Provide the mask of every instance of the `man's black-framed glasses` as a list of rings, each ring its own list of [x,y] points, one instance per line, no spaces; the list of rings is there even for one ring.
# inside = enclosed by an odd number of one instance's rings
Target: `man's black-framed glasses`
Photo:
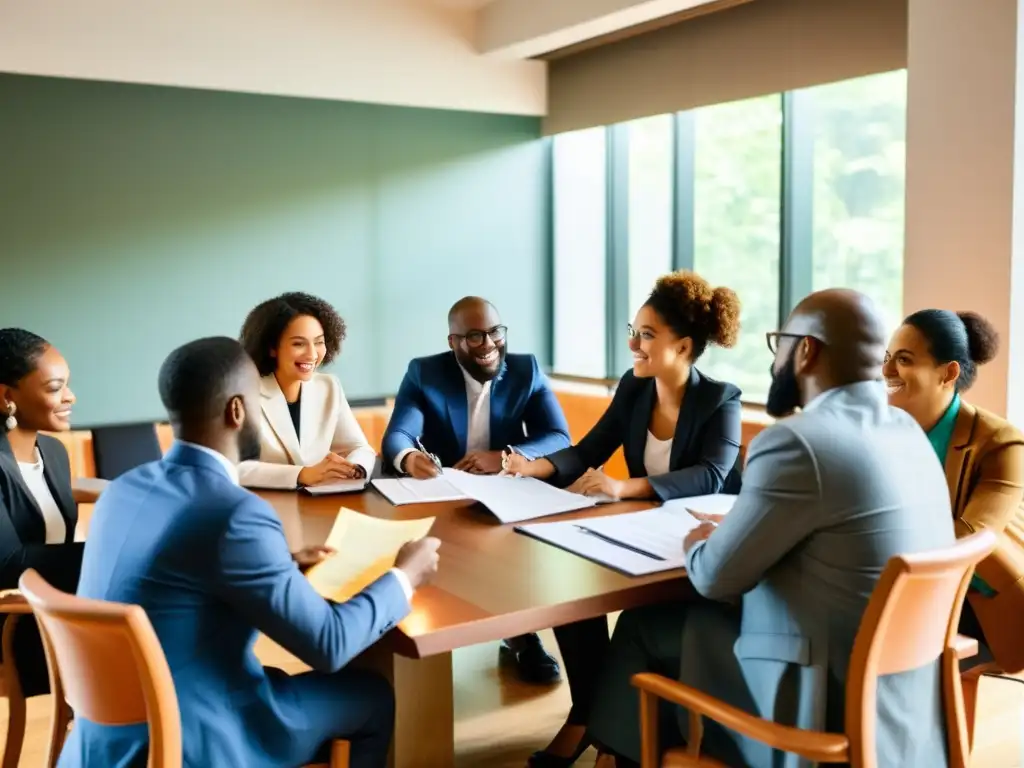
[[[490,338],[493,343],[499,343],[505,339],[507,331],[507,326],[499,325],[485,331],[481,330],[472,330],[464,334],[452,334],[453,337],[464,339],[468,347],[474,348],[482,346],[486,337]]]
[[[801,339],[808,338],[809,334],[802,334],[779,332],[766,332],[766,339],[769,350],[773,355],[777,354],[780,344],[781,339],[786,338]]]

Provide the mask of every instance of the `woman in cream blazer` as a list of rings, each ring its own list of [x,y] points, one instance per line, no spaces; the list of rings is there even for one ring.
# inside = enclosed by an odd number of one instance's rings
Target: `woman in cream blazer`
[[[1024,464],[1024,434],[1004,419],[960,399],[974,381],[978,367],[994,357],[998,349],[998,336],[988,321],[976,314],[930,309],[911,314],[892,337],[883,368],[891,404],[907,411],[923,427],[945,470],[957,537],[962,537],[985,528],[1000,535],[996,550],[977,566],[964,606],[959,631],[987,645],[998,665],[1009,674],[1024,672]]]
[[[262,303],[250,312],[242,328],[241,341],[261,373],[261,452],[259,460],[243,462],[239,467],[241,483],[247,487],[290,489],[370,476],[376,457],[345,398],[341,385],[334,376],[316,372],[319,367],[335,359],[345,335],[345,322],[327,302],[304,293],[287,293]]]

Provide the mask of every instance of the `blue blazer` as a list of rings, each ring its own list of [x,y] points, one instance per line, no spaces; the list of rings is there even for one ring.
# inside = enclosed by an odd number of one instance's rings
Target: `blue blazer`
[[[407,448],[415,448],[415,438],[420,438],[425,448],[439,457],[444,466],[452,466],[466,454],[468,423],[468,406],[464,374],[453,353],[446,353],[415,359],[410,364],[397,394],[393,412],[383,439],[384,469],[393,471],[395,457]],[[491,384],[490,407],[490,450],[501,450],[510,446],[532,459],[571,445],[567,423],[558,401],[533,355],[508,353],[503,368]]]
[[[78,595],[141,605],[152,623],[168,661],[180,706],[185,767],[242,766],[249,768],[285,768],[309,763],[321,745],[313,740],[331,732],[329,721],[338,722],[337,713],[303,698],[304,687],[290,684],[297,679],[262,667],[252,649],[260,631],[319,672],[335,672],[392,628],[410,610],[402,587],[394,574],[386,574],[353,599],[339,605],[319,597],[292,559],[278,515],[268,503],[234,483],[215,456],[180,442],[160,461],[141,466],[117,478],[103,493],[94,512],[86,545]],[[78,717],[61,755],[59,768],[145,766],[148,740],[147,725],[103,726]]]

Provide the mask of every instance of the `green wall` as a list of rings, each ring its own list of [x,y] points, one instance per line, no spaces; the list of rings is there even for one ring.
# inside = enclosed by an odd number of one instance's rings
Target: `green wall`
[[[78,401],[76,426],[159,418],[164,414],[155,389],[158,366],[173,346],[206,334],[236,335],[247,311],[259,301],[285,290],[305,290],[330,299],[346,319],[350,336],[334,369],[351,399],[394,393],[410,357],[446,349],[446,309],[460,296],[473,292],[493,299],[509,327],[509,347],[549,361],[548,159],[538,119],[20,76],[0,75],[0,326],[20,325],[47,337],[68,357]]]

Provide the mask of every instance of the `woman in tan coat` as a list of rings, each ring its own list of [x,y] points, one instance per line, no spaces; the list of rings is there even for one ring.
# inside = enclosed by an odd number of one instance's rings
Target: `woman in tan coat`
[[[910,314],[892,337],[883,368],[891,404],[909,412],[926,432],[945,470],[958,538],[986,528],[999,534],[999,543],[994,553],[977,567],[962,614],[960,631],[985,643],[1004,672],[1015,673],[1024,670],[1024,448],[1024,434],[1006,420],[960,399],[973,383],[979,366],[994,358],[998,350],[998,336],[989,322],[975,313],[930,309]]]

